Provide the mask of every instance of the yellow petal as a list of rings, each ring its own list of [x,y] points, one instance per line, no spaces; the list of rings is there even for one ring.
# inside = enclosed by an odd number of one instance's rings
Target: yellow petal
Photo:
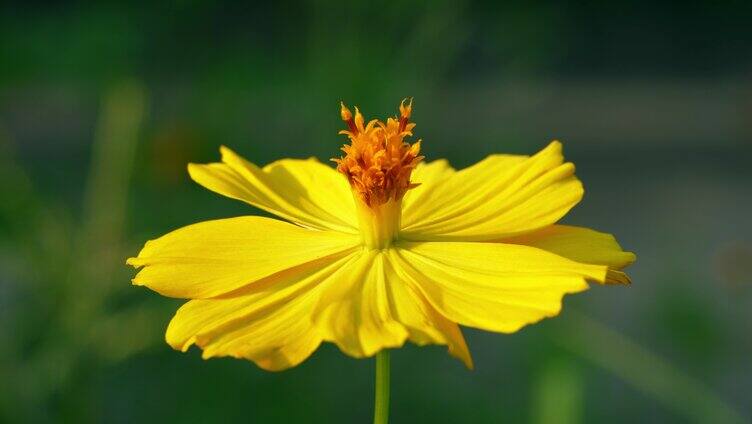
[[[457,324],[449,320],[438,312],[425,298],[421,291],[412,284],[410,279],[402,278],[395,268],[397,264],[387,256],[385,266],[386,278],[388,282],[387,289],[391,310],[395,319],[404,325],[408,331],[410,341],[418,345],[436,344],[448,346],[450,354],[461,360],[468,368],[473,369],[473,364],[471,356],[461,331]]]
[[[501,155],[493,156],[473,166],[457,172],[435,185],[421,198],[421,203],[403,214],[402,237],[412,240],[487,241],[529,232],[555,223],[579,202],[583,194],[582,185],[574,175],[574,165],[563,162],[560,142],[554,142],[532,157]]]
[[[384,259],[380,251],[364,251],[359,259],[336,274],[322,284],[320,298],[313,314],[314,324],[324,340],[334,342],[342,351],[351,356],[360,358],[370,356],[385,348],[401,347],[409,334],[404,326],[396,320],[392,313],[387,295]]]
[[[613,235],[596,231],[586,228],[562,225],[553,225],[528,234],[499,240],[499,242],[527,245],[539,248],[578,262],[602,265],[606,265],[613,270],[618,270],[623,268],[635,261],[636,257],[633,253],[623,251]]]
[[[419,184],[418,186],[407,191],[402,202],[403,215],[403,220],[420,213],[421,208],[426,207],[425,201],[433,196],[434,190],[448,178],[456,172],[445,159],[441,159],[428,163],[422,162],[417,165],[410,178],[411,183]]]
[[[412,280],[436,309],[449,319],[460,324],[487,330],[507,333],[516,331],[523,326],[559,314],[563,294],[578,292],[589,288],[585,280],[606,281],[607,266],[582,264],[536,248],[518,245],[494,243],[445,242],[425,242],[419,243],[399,242],[389,254],[404,273],[404,277]]]
[[[318,298],[315,287],[353,259],[354,253],[327,266],[289,273],[282,278],[253,285],[248,292],[236,297],[192,300],[182,306],[171,321],[166,334],[166,340],[173,348],[185,351],[194,343],[203,349],[205,358],[227,356],[251,360],[266,370],[281,370],[297,365],[308,357],[321,344],[321,338],[311,322],[310,316]]]
[[[133,280],[135,285],[144,285],[166,296],[188,298],[206,298],[221,295],[238,289],[296,266],[324,261],[325,263],[344,255],[360,242],[358,235],[324,231],[310,230],[277,220],[263,217],[245,216],[204,222],[184,227],[147,243],[136,258],[129,258],[128,264],[142,268]]]
[[[321,163],[314,158],[306,160],[286,159],[274,162],[261,168],[247,161],[226,147],[221,147],[222,163],[200,164],[190,164],[188,169],[192,179],[206,188],[228,197],[240,200],[302,226],[319,229],[328,229],[353,233],[357,232],[357,220],[353,201],[349,186],[345,178],[332,168]]]

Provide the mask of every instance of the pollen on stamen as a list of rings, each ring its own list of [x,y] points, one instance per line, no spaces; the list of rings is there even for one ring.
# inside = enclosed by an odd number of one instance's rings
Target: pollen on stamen
[[[406,142],[405,138],[411,136],[415,124],[409,121],[412,110],[412,100],[404,99],[399,106],[400,117],[389,117],[385,122],[378,120],[371,120],[364,127],[364,118],[356,106],[354,115],[342,102],[340,112],[342,120],[347,124],[348,129],[339,132],[348,136],[350,143],[342,147],[345,157],[331,159],[338,164],[337,170],[347,178],[355,194],[368,206],[375,207],[391,200],[400,200],[408,190],[418,185],[410,182],[411,172],[423,158],[420,154],[420,140],[412,144]]]

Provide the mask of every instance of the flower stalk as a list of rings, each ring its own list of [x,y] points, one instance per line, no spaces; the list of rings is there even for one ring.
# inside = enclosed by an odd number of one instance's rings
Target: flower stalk
[[[379,352],[376,357],[375,395],[374,424],[388,424],[390,389],[390,352],[386,349]]]

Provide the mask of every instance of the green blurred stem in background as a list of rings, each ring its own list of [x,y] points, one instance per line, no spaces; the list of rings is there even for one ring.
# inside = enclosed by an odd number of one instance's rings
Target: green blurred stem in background
[[[14,288],[38,308],[19,307],[11,311],[16,325],[10,334],[0,332],[0,381],[23,381],[20,391],[0,385],[0,421],[38,422],[52,419],[51,412],[39,406],[50,404],[57,395],[63,405],[71,400],[66,394],[79,392],[92,397],[98,395],[90,389],[92,380],[102,368],[157,343],[161,337],[153,322],[159,319],[159,311],[144,304],[128,305],[113,309],[110,305],[122,297],[128,286],[122,283],[125,226],[128,196],[136,149],[146,114],[147,92],[139,81],[123,80],[114,83],[105,93],[92,148],[91,168],[87,180],[81,219],[68,218],[75,214],[41,196],[22,167],[13,162],[9,144],[0,139],[0,198],[6,199],[0,206],[0,218],[8,221],[13,244],[24,248],[14,250],[18,262],[26,265],[29,283]],[[96,411],[83,407],[67,416],[72,421],[95,420]]]
[[[375,392],[374,424],[385,424],[388,422],[389,408],[390,384],[390,354],[388,350],[382,350],[377,354],[376,359]]]
[[[554,334],[554,340],[567,349],[584,359],[604,369],[638,390],[648,395],[676,413],[692,421],[712,423],[741,423],[748,422],[744,417],[703,382],[692,377],[668,361],[620,333],[584,314],[570,308],[564,319],[558,321],[559,331]]]

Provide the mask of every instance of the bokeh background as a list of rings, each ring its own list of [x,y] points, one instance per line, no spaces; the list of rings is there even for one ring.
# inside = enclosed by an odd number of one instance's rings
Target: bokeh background
[[[392,355],[392,422],[553,423],[598,422],[749,422],[752,416],[752,223],[752,3],[743,1],[655,2],[480,2],[446,1],[376,3],[342,2],[227,2],[188,0],[160,4],[95,2],[3,2],[0,12],[0,422],[369,422],[372,409],[373,360],[353,360],[326,344],[303,365],[282,373],[266,373],[250,363],[228,359],[202,360],[196,348],[185,354],[172,351],[162,340],[166,324],[181,302],[129,285],[134,272],[123,264],[146,241],[177,227],[207,219],[259,213],[245,205],[210,193],[188,180],[185,163],[214,161],[224,143],[260,165],[282,157],[331,157],[339,153],[339,100],[358,105],[369,115],[389,116],[403,97],[414,96],[416,129],[429,159],[445,157],[461,168],[495,152],[533,153],[555,138],[562,140],[586,187],[586,198],[564,221],[614,233],[625,248],[638,254],[631,287],[598,287],[565,301],[564,314],[509,336],[466,330],[477,368],[471,373],[439,347],[401,349]]]

